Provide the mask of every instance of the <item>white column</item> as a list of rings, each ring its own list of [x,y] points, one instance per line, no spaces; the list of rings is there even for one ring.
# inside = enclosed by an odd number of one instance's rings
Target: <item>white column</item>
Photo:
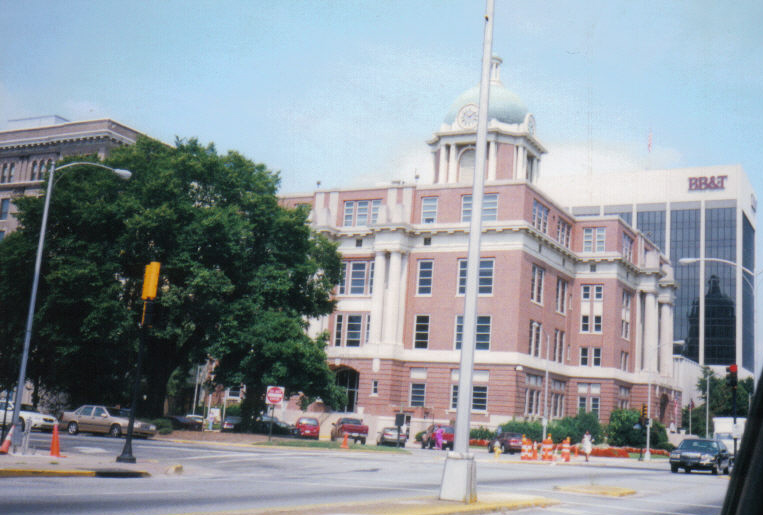
[[[386,308],[384,318],[382,339],[384,343],[402,343],[394,341],[397,332],[398,318],[398,304],[400,287],[401,269],[401,254],[398,250],[390,253],[390,261],[388,283],[384,304]]]
[[[371,308],[371,325],[369,339],[371,344],[377,344],[381,342],[382,338],[383,313],[385,289],[386,277],[386,259],[385,252],[380,251],[375,254],[374,269],[374,275],[373,290]]]
[[[654,292],[647,292],[645,297],[644,320],[645,354],[645,367],[648,372],[652,373],[657,371],[658,355],[658,343],[659,339],[658,328],[658,309],[656,295]]]
[[[667,302],[660,303],[660,340],[659,357],[660,355],[659,369],[662,376],[672,376],[672,358],[673,336],[673,305]]]
[[[642,311],[642,291],[637,291],[634,297],[636,310],[635,323],[634,367],[634,372],[638,372],[645,368],[642,360],[643,338],[644,334],[642,320],[643,322]]]
[[[491,181],[496,180],[497,170],[497,145],[496,141],[490,141],[489,144],[488,171],[487,180]]]
[[[448,177],[448,183],[456,183],[458,180],[458,169],[456,160],[457,158],[457,150],[455,144],[449,145],[449,154]]]
[[[448,182],[448,146],[444,144],[441,144],[439,152],[439,166],[438,183],[442,184]]]

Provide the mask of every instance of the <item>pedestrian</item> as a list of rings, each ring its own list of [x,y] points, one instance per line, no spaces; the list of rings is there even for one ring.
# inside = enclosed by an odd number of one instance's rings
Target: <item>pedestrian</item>
[[[582,444],[582,449],[584,454],[586,458],[587,463],[592,450],[592,438],[590,432],[586,431],[583,437]]]
[[[443,435],[444,431],[442,427],[440,426],[439,425],[435,431],[435,439],[436,447],[438,450],[442,450],[443,440]]]

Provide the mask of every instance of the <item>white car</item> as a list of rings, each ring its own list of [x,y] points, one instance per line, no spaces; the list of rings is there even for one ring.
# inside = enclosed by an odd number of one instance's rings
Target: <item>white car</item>
[[[26,405],[22,405],[22,409],[19,411],[20,429],[23,433],[28,425],[34,430],[48,431],[52,431],[57,422],[55,417],[38,412],[31,409],[25,409]],[[13,402],[0,401],[0,427],[3,427],[3,420],[5,420],[5,425],[10,426],[12,421],[14,406]]]

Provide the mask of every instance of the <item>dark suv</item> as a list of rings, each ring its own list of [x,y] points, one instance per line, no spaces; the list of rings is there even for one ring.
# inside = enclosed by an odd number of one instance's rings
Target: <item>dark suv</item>
[[[487,447],[489,452],[494,452],[496,445],[500,448],[502,453],[508,453],[513,454],[521,451],[522,443],[522,436],[520,433],[508,432],[502,432],[500,427],[496,436],[496,437],[489,442]]]

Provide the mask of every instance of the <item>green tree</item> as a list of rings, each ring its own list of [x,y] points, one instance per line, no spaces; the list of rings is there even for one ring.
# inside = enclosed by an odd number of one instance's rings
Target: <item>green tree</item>
[[[634,428],[639,423],[640,415],[639,410],[613,410],[610,416],[610,420],[606,431],[609,443],[614,446],[627,446],[640,447],[644,445],[645,441],[645,432],[642,427]]]
[[[575,417],[566,417],[562,419],[552,421],[549,425],[548,430],[552,435],[553,442],[560,442],[570,436],[570,441],[574,443],[582,441],[583,436],[587,430],[591,435],[595,443],[602,442],[602,429],[596,413],[580,411]]]
[[[132,170],[133,178],[123,183],[107,171],[71,169],[58,177],[52,204],[35,325],[34,353],[30,358],[30,374],[48,389],[58,389],[70,395],[74,404],[85,401],[127,402],[137,349],[143,267],[152,260],[161,262],[157,316],[149,337],[144,368],[144,415],[161,416],[169,378],[179,368],[185,370],[211,356],[220,360],[214,381],[225,386],[246,385],[249,403],[261,402],[263,384],[284,384],[288,394],[302,392],[307,398],[319,397],[329,405],[342,397],[325,360],[324,338],[310,339],[305,331],[309,319],[330,313],[334,309],[329,293],[340,277],[340,261],[335,245],[310,230],[305,209],[286,209],[277,204],[278,175],[236,153],[218,155],[213,145],[203,146],[194,140],[177,142],[175,148],[143,137],[134,145],[120,148],[110,155],[107,165]],[[17,200],[21,230],[0,245],[0,283],[11,280],[34,245],[39,226],[42,199],[29,197]],[[15,343],[20,335],[11,333]]]

